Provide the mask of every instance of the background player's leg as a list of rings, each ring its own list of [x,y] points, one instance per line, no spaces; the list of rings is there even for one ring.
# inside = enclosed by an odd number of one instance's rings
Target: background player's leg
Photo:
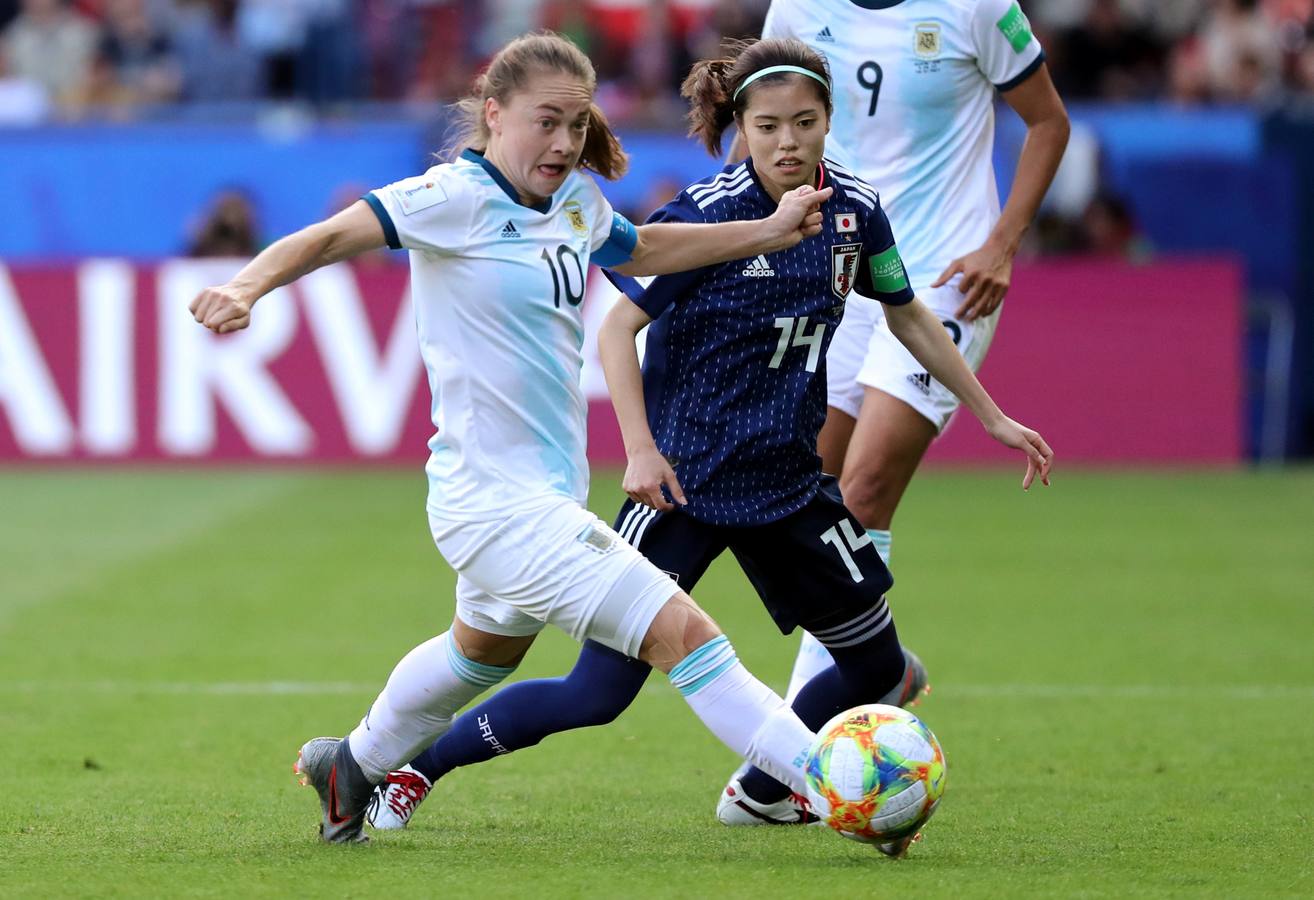
[[[890,530],[896,508],[927,450],[938,433],[936,425],[904,401],[877,389],[866,388],[862,407],[845,456],[839,481],[845,504],[866,529]]]

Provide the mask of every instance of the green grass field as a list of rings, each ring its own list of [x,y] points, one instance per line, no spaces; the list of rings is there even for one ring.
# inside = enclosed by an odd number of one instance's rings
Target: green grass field
[[[457,772],[439,784],[409,831],[345,849],[318,844],[314,793],[295,784],[290,767],[304,738],[351,728],[406,649],[447,627],[453,579],[425,532],[422,473],[6,471],[0,482],[0,895],[593,896],[657,897],[868,896],[1308,896],[1314,893],[1314,472],[1060,472],[1052,489],[1020,493],[1017,472],[929,472],[915,483],[895,526],[893,602],[902,636],[930,665],[935,690],[919,711],[943,741],[950,769],[946,801],[907,861],[890,861],[821,829],[723,829],[711,812],[734,761],[659,677],[615,726],[559,736],[532,750]],[[694,594],[723,623],[750,669],[783,688],[796,640],[780,638],[728,557]],[[562,673],[574,660],[574,644],[548,632],[521,668],[520,678]],[[594,506],[607,519],[619,502],[614,474],[598,475]]]

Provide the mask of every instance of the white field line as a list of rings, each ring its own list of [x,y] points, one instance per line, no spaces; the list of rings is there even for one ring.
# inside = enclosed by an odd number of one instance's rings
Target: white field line
[[[1193,700],[1314,700],[1314,685],[1107,685],[1085,684],[936,684],[933,691],[935,698],[990,698],[1052,700],[1085,699],[1153,700],[1168,699]],[[0,694],[42,694],[46,693],[123,695],[134,694],[197,696],[254,696],[375,695],[383,683],[278,681],[258,682],[142,682],[101,680],[97,681],[0,681]],[[658,679],[651,679],[644,689],[645,694],[670,694],[669,688]]]

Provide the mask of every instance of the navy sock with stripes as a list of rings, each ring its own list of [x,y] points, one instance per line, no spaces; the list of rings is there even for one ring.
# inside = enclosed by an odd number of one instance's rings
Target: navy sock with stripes
[[[834,638],[836,644],[826,644],[836,663],[823,670],[806,683],[794,699],[792,708],[806,726],[815,730],[835,715],[857,705],[880,702],[903,678],[906,664],[892,617],[879,624],[884,616],[879,614],[874,618],[869,613],[852,620],[864,632],[859,618],[877,622],[879,627],[851,646],[836,646],[848,642],[843,638]],[[739,781],[749,798],[760,803],[773,803],[784,799],[792,793],[789,788],[757,768],[751,768]],[[820,634],[844,631],[842,626],[836,629],[823,629]],[[883,599],[876,609],[883,613],[885,605]]]
[[[488,699],[458,716],[449,730],[410,764],[433,783],[456,767],[473,764],[535,744],[552,733],[611,722],[634,700],[651,670],[649,666],[592,641],[585,641],[574,669],[563,678],[529,680],[508,685]]]

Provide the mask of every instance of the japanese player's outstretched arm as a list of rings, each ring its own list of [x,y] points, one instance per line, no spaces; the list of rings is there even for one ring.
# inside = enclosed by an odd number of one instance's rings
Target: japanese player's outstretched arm
[[[885,313],[891,331],[928,373],[955,394],[981,422],[991,436],[1005,445],[1022,451],[1027,455],[1028,465],[1022,487],[1027,490],[1037,475],[1047,486],[1053,453],[1040,434],[1006,417],[978,380],[954,345],[940,319],[918,299],[902,305],[885,305]]]
[[[386,238],[379,219],[364,201],[359,201],[328,219],[307,227],[273,243],[254,258],[225,285],[204,289],[188,307],[197,321],[218,334],[238,330],[249,326],[251,308],[255,302],[275,288],[287,284],[316,269],[387,245]]]
[[[646,312],[623,295],[614,305],[604,320],[598,335],[599,354],[611,398],[621,430],[627,457],[627,468],[621,485],[631,499],[650,507],[663,510],[675,508],[663,497],[662,488],[664,484],[678,503],[685,504],[685,498],[673,469],[658,449],[648,423],[639,362],[635,342],[636,335],[652,321]]]
[[[711,224],[655,223],[636,228],[638,240],[627,262],[608,267],[627,276],[658,275],[679,272],[792,247],[805,238],[819,233],[822,219],[818,208],[833,194],[830,187],[818,191],[806,185],[784,193],[772,216],[760,220],[725,222]]]

